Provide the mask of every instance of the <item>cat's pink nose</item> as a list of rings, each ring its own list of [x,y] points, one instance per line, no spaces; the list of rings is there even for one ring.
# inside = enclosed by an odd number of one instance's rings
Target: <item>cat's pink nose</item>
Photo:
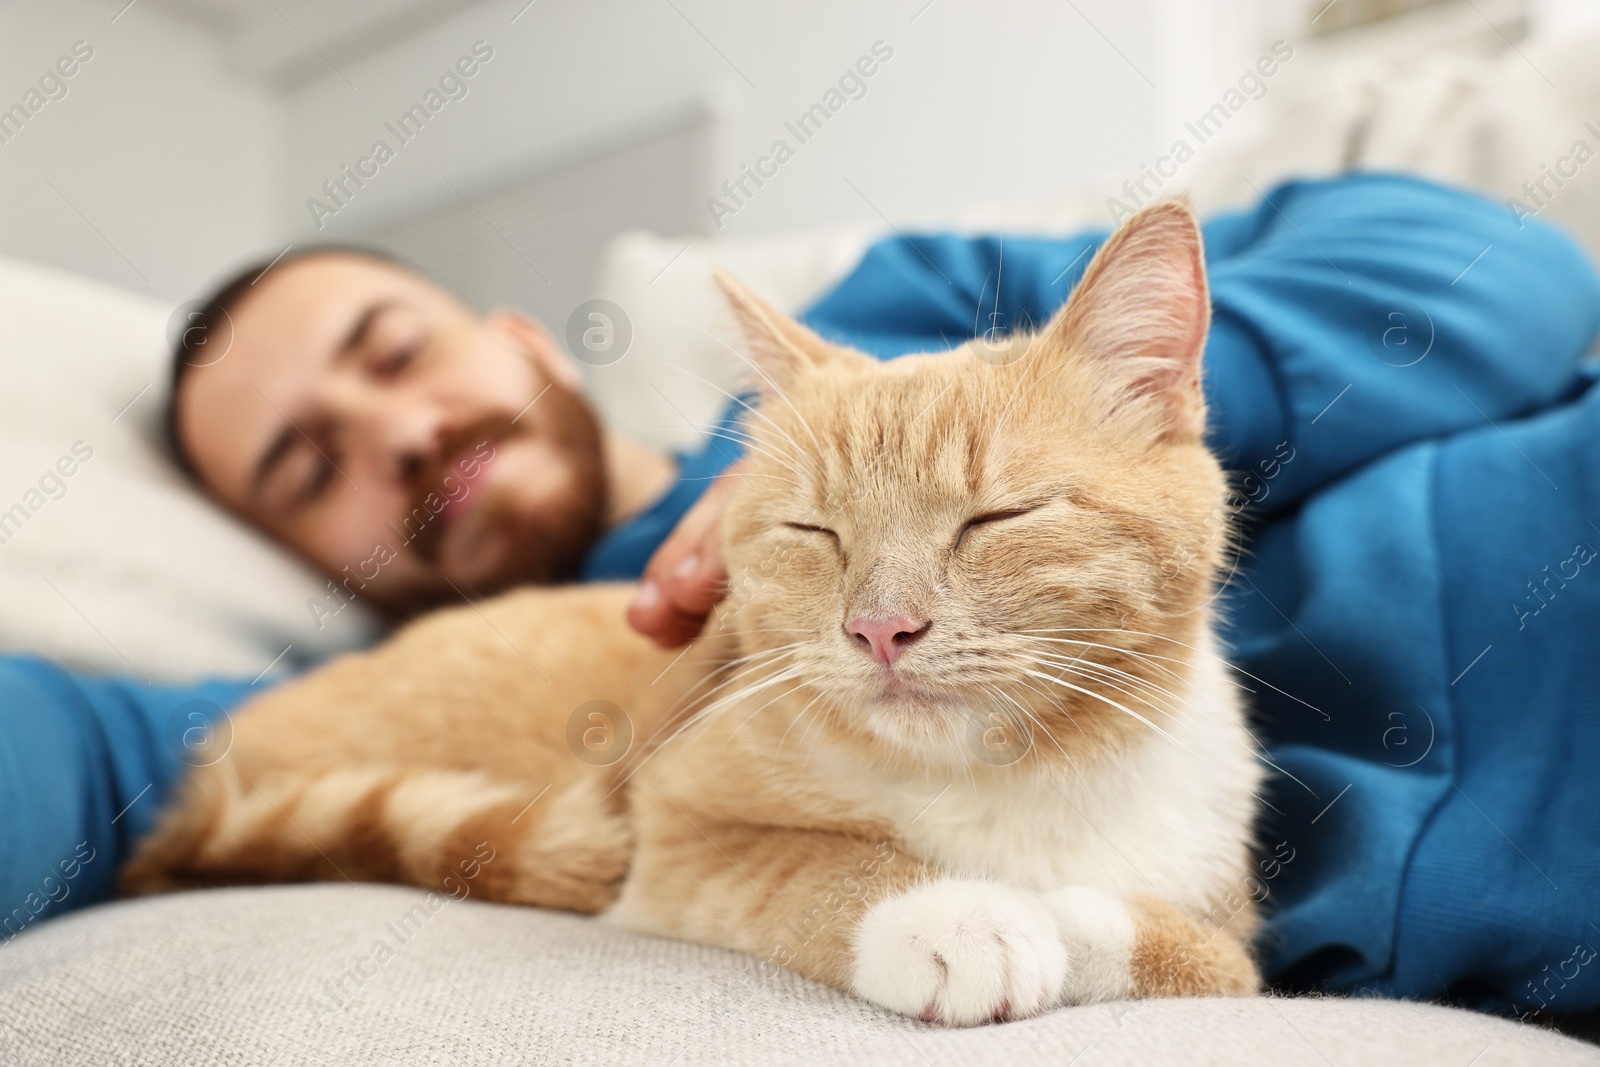
[[[905,650],[929,630],[929,620],[900,615],[887,617],[856,616],[845,624],[846,631],[857,639],[876,661],[887,666],[893,665]]]

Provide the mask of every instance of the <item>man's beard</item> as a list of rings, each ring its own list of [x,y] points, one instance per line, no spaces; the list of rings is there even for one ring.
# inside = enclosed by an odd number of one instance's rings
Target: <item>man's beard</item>
[[[499,558],[490,571],[462,579],[473,587],[462,591],[485,594],[523,583],[552,584],[570,581],[579,574],[583,561],[604,532],[609,500],[609,486],[603,459],[602,431],[595,415],[581,394],[553,380],[534,406],[540,417],[534,424],[523,421],[530,409],[515,417],[502,414],[485,417],[452,434],[439,451],[437,460],[413,479],[413,515],[433,513],[426,501],[447,498],[450,484],[466,483],[468,492],[488,492],[467,479],[459,468],[482,458],[483,445],[496,449],[520,439],[539,438],[566,464],[568,481],[533,514],[524,513],[514,491],[504,486],[478,505],[470,520],[487,528],[483,542],[494,546]],[[420,558],[450,582],[458,580],[440,569],[446,532],[444,524],[436,521],[426,523],[410,545]]]

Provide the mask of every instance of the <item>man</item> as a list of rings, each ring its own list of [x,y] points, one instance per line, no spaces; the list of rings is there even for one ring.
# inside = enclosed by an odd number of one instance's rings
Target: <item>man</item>
[[[492,593],[514,584],[638,576],[644,558],[682,514],[683,489],[704,487],[704,480],[686,483],[672,458],[601,426],[582,393],[576,363],[538,322],[505,308],[483,316],[400,264],[361,251],[313,250],[243,272],[211,298],[179,343],[170,420],[174,453],[213,498],[338,580],[367,560],[359,595],[392,615],[403,616],[465,595]],[[698,631],[722,577],[710,518],[726,490],[719,488],[664,549],[632,617],[640,629],[668,643],[681,643]]]
[[[1527,1008],[1541,963],[1568,958],[1600,881],[1600,784],[1588,763],[1600,750],[1593,681],[1600,676],[1600,581],[1581,579],[1600,529],[1600,389],[1580,361],[1600,326],[1600,278],[1570,240],[1471,195],[1398,176],[1364,175],[1280,186],[1253,207],[1204,225],[1214,320],[1204,359],[1211,446],[1240,477],[1251,541],[1221,601],[1233,660],[1245,669],[1277,778],[1264,802],[1260,897],[1276,907],[1261,945],[1270,977],[1298,986],[1460,998],[1491,1009]],[[178,455],[217,500],[337,577],[353,559],[383,558],[362,595],[396,616],[520,582],[645,575],[629,620],[665,645],[690,639],[721,591],[717,525],[737,450],[720,435],[702,452],[670,459],[597,425],[566,359],[540,326],[507,311],[480,317],[402,267],[364,254],[322,251],[225,286],[177,357],[172,426]],[[1104,232],[1059,239],[934,236],[883,241],[805,317],[822,334],[885,358],[1044,322],[1069,294]],[[67,737],[9,739],[30,801],[75,814],[11,848],[31,862],[0,867],[0,908],[29,887],[6,876],[66,856],[80,836],[114,855],[152,816],[133,791],[179,770],[160,744],[136,745],[184,694],[94,690],[56,672],[47,681],[81,713],[30,718]],[[1600,970],[1567,979],[1552,1013],[1600,1006]],[[111,785],[70,763],[72,743],[111,755]],[[120,839],[104,825],[127,803]]]

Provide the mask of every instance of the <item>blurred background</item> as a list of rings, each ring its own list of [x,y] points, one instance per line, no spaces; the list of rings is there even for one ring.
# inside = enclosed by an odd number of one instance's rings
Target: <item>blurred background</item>
[[[873,238],[923,227],[1036,233],[1108,228],[1148,199],[1183,190],[1203,215],[1260,198],[1285,179],[1357,168],[1405,169],[1478,190],[1517,216],[1565,226],[1600,257],[1600,3],[1595,0],[821,0],[786,4],[706,0],[0,0],[0,604],[0,648],[31,650],[79,668],[173,679],[291,669],[373,641],[381,622],[359,604],[326,620],[326,579],[208,502],[170,461],[162,429],[172,341],[194,299],[226,275],[314,242],[374,245],[406,259],[480,308],[509,303],[543,320],[583,363],[590,395],[605,422],[662,448],[695,445],[744,368],[709,268],[720,263],[780,307],[796,312],[841,278]],[[94,453],[69,486],[47,474],[68,450]],[[585,351],[601,299],[609,348]]]
[[[1342,61],[1435,49],[1488,57],[1576,31],[1600,16],[1592,0],[1026,0],[991,5],[958,0],[752,4],[726,0],[342,0],[12,0],[0,6],[0,122],[0,254],[60,266],[173,302],[194,294],[226,270],[305,240],[373,243],[401,253],[481,303],[509,301],[556,322],[585,295],[608,237],[637,227],[663,234],[757,236],[840,225],[936,225],[987,208],[1041,201],[1103,176],[1136,177],[1279,40],[1294,52],[1266,82],[1268,99],[1314,88]],[[786,130],[878,44],[892,54],[804,145]],[[739,207],[721,191],[782,138],[795,153]],[[73,47],[91,51],[58,95],[27,96]],[[338,204],[323,185],[358,167],[381,140],[393,151],[359,187],[347,178]],[[1269,117],[1252,98],[1224,131],[1236,140]],[[411,127],[397,121],[433,89],[444,104]],[[443,91],[439,80],[476,49],[487,57]],[[723,215],[706,205],[715,196],[735,211]]]

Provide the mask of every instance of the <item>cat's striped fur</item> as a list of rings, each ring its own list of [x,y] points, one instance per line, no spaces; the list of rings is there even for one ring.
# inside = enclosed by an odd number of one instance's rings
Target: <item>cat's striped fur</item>
[[[1224,475],[1204,447],[1199,365],[1209,311],[1198,231],[1186,207],[1167,203],[1143,211],[1105,244],[1066,308],[1040,333],[882,364],[824,342],[726,279],[765,397],[743,428],[751,454],[723,524],[731,594],[700,640],[684,655],[657,650],[623,623],[626,585],[522,592],[424,618],[375,651],[342,659],[236,712],[229,755],[197,772],[123,877],[134,891],[242,881],[373,879],[435,887],[471,866],[474,892],[487,899],[596,912],[631,928],[730,946],[910,1014],[958,1025],[1026,1015],[1055,1005],[1131,997],[1251,992],[1259,981],[1246,945],[1255,918],[1246,891],[1257,772],[1236,691],[1211,639],[1209,605],[1225,542]],[[635,738],[626,758],[604,766],[576,757],[572,717],[597,699],[622,708]]]

